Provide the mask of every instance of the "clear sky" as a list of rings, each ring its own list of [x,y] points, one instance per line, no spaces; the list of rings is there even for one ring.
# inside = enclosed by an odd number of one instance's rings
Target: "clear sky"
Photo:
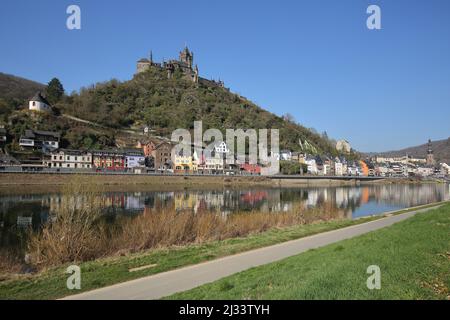
[[[428,138],[441,139],[450,137],[450,0],[397,0],[393,1],[365,0],[326,1],[322,0],[269,1],[251,0],[129,1],[4,0],[0,2],[0,71],[46,83],[55,76],[61,80],[68,93],[90,84],[115,78],[122,80],[130,79],[135,71],[135,62],[153,49],[154,59],[175,58],[186,42],[193,51],[202,76],[223,79],[227,86],[276,114],[291,113],[301,123],[337,139],[346,138],[359,151],[378,151],[395,149],[424,143]],[[382,30],[368,30],[366,26],[366,9],[371,4],[379,5],[382,13]],[[81,7],[81,30],[67,30],[66,25],[66,9],[71,3]]]

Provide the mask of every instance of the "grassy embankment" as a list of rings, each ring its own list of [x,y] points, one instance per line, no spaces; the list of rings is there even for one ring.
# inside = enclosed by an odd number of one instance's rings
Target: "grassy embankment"
[[[151,250],[135,253],[128,253],[122,256],[118,256],[79,263],[82,271],[82,290],[77,293],[166,271],[238,253],[316,234],[381,218],[377,216],[356,220],[338,220],[302,225],[298,225],[280,228],[272,228],[267,231],[236,238],[168,248]],[[51,299],[66,296],[74,293],[65,287],[67,276],[64,269],[72,263],[66,263],[57,267],[47,268],[35,275],[18,275],[5,277],[0,280],[0,299]],[[408,210],[403,210],[396,213],[401,213]]]
[[[278,262],[248,270],[243,272],[171,297],[169,299],[445,299],[450,300],[450,205],[446,205],[438,209],[416,215],[412,218],[387,228],[288,258]],[[378,265],[381,270],[381,290],[368,290],[366,283],[369,276],[366,272],[369,265]]]

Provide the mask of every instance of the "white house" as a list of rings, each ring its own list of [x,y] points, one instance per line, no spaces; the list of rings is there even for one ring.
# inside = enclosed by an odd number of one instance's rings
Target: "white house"
[[[422,166],[417,168],[417,174],[424,177],[431,176],[434,172],[434,168],[432,167],[428,167]]]
[[[52,152],[50,160],[48,163],[51,168],[81,169],[92,169],[92,153],[88,152],[76,150],[59,149]]]
[[[29,110],[38,111],[42,111],[46,112],[51,111],[51,107],[49,102],[41,95],[41,92],[38,92],[30,99],[29,104]]]
[[[335,161],[334,166],[335,175],[338,176],[343,176],[344,173],[343,169],[343,165],[339,158],[336,157]]]
[[[289,150],[281,150],[280,153],[280,158],[279,160],[291,161],[292,159],[292,152]]]
[[[352,176],[358,176],[358,169],[356,165],[352,164],[348,164],[347,167],[347,175]]]
[[[59,148],[59,146],[61,135],[59,132],[52,132],[48,131],[36,130],[27,129],[24,134],[20,138],[19,145],[25,149],[31,148],[37,150],[41,149],[42,150],[55,150]]]
[[[145,166],[145,158],[144,154],[142,150],[127,150],[125,153],[125,167],[129,169],[132,169],[137,167],[141,167]]]
[[[318,174],[318,170],[317,166],[316,161],[315,159],[311,157],[307,157],[305,161],[305,162],[307,166],[307,170],[309,174],[313,174],[316,175]]]
[[[445,163],[442,163],[440,164],[441,168],[441,174],[445,175],[450,176],[450,167],[449,165]]]
[[[289,150],[282,150],[278,153],[276,152],[270,155],[279,161],[291,161],[292,159],[292,152]]]

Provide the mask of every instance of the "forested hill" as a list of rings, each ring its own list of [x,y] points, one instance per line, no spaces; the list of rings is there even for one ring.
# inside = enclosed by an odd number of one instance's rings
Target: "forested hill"
[[[276,128],[280,130],[280,146],[295,151],[300,151],[299,140],[306,141],[315,148],[316,153],[337,154],[333,143],[326,138],[292,121],[288,121],[261,108],[246,99],[228,91],[224,88],[203,82],[196,84],[183,78],[181,74],[175,74],[173,79],[167,79],[166,72],[156,67],[152,67],[146,72],[136,75],[132,80],[124,82],[113,80],[90,87],[81,89],[79,93],[66,98],[59,106],[63,113],[70,114],[112,128],[125,128],[138,129],[148,125],[154,130],[155,134],[163,136],[170,136],[171,132],[178,128],[192,129],[195,120],[203,120],[203,129],[216,128],[223,130],[227,128],[242,129]]]
[[[166,71],[156,67],[152,67],[147,71],[139,74],[129,81],[121,82],[113,80],[83,88],[78,92],[68,96],[64,95],[57,99],[53,105],[55,114],[40,114],[30,113],[27,109],[27,99],[38,89],[47,90],[43,85],[29,86],[29,93],[25,90],[15,93],[14,103],[11,99],[0,99],[0,125],[5,125],[9,133],[8,143],[11,150],[20,149],[17,141],[26,128],[45,130],[54,130],[62,132],[62,147],[74,148],[132,147],[140,139],[138,134],[146,126],[150,126],[153,136],[170,137],[172,131],[178,128],[192,129],[195,120],[203,120],[203,130],[216,127],[224,132],[226,128],[237,129],[259,129],[263,128],[280,130],[280,148],[295,151],[302,151],[299,141],[303,144],[303,151],[315,154],[336,156],[335,141],[329,140],[326,134],[320,134],[297,123],[290,117],[280,117],[261,108],[250,101],[210,81],[201,81],[197,84],[184,78],[182,74],[175,72],[172,79],[168,79]],[[6,91],[13,92],[16,87],[16,77],[9,77],[5,83]],[[68,116],[73,116],[86,121],[74,121]]]
[[[37,91],[45,90],[45,85],[40,83],[29,80],[19,77],[2,73],[0,71],[0,99],[27,99],[33,96]]]

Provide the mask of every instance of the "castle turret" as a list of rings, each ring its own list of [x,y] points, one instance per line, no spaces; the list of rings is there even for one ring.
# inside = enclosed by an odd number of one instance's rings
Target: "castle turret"
[[[139,73],[144,72],[149,69],[151,65],[151,61],[149,59],[143,58],[144,59],[140,59],[137,63],[137,66],[136,73]]]
[[[186,46],[183,51],[180,52],[179,58],[180,62],[185,63],[192,71],[193,65],[193,52],[190,51],[187,46]]]

